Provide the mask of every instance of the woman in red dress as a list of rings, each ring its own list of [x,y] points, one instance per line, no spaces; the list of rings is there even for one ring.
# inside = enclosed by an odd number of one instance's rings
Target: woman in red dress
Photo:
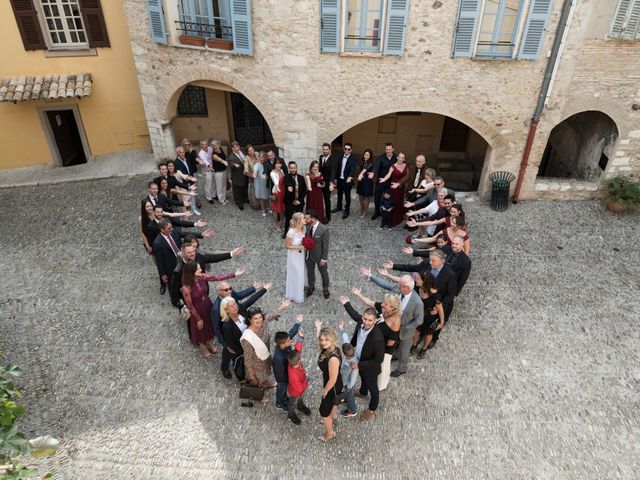
[[[391,226],[395,226],[402,222],[404,218],[404,199],[405,185],[400,183],[400,181],[407,173],[407,167],[405,161],[405,153],[399,152],[396,161],[390,168],[388,173],[381,182],[391,180],[391,195],[394,205],[391,222]]]
[[[198,263],[194,261],[189,261],[184,267],[182,277],[182,285],[181,289],[185,303],[191,314],[189,319],[192,344],[199,346],[202,353],[206,358],[210,358],[212,353],[217,352],[212,342],[214,337],[210,318],[212,303],[209,297],[209,281],[219,281],[237,277],[245,271],[241,268],[234,273],[230,273],[214,275],[205,274]]]
[[[270,174],[270,178],[273,185],[272,192],[272,213],[276,232],[281,234],[282,228],[282,224],[285,212],[284,199],[285,190],[284,185],[284,181],[283,160],[278,158],[275,161],[274,167]]]
[[[307,210],[315,210],[319,223],[325,224],[324,199],[322,190],[325,186],[324,179],[320,171],[319,161],[312,161],[310,165],[309,172],[305,177],[305,180],[307,184]]]

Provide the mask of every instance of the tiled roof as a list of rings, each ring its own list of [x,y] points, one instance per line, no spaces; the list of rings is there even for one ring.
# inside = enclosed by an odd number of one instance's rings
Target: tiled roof
[[[79,74],[63,74],[40,76],[23,76],[7,78],[3,79],[0,88],[0,102],[11,102],[15,103],[20,101],[39,100],[53,100],[76,97],[80,98],[91,95],[92,85],[91,73],[81,73]]]

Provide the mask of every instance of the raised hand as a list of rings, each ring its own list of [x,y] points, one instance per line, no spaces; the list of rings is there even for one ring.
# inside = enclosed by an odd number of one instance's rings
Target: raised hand
[[[284,299],[283,299],[280,305],[280,309],[283,310],[289,307],[291,304],[292,303],[290,299],[286,298]]]
[[[254,283],[254,287],[257,291],[258,290],[262,288],[263,288],[263,283],[260,281],[255,281]]]
[[[344,330],[344,322],[345,321],[341,320],[338,325],[339,330],[342,331]]]
[[[189,212],[184,212],[183,215],[184,217],[188,218],[192,216],[193,216],[193,212],[191,211],[187,211]]]
[[[209,238],[215,236],[215,232],[212,230],[206,230],[202,232],[202,236],[205,238]]]
[[[302,323],[303,319],[304,319],[304,315],[303,314],[299,314],[297,315],[296,316],[296,320],[297,322]]]
[[[305,335],[304,328],[300,328],[298,334],[298,335],[300,338],[304,338]]]
[[[361,289],[356,287],[352,287],[351,292],[356,295],[358,296],[362,295],[361,290]]]
[[[411,255],[413,254],[413,249],[410,247],[405,247],[403,248],[402,249],[403,253]]]
[[[268,291],[272,288],[272,283],[270,282],[268,282],[264,284],[263,288]]]
[[[245,273],[246,270],[243,266],[235,271],[235,276],[238,277]]]
[[[407,221],[407,225],[412,228],[417,226],[417,222],[414,220],[412,219]]]
[[[237,247],[231,250],[231,254],[234,256],[243,254],[246,252],[246,248],[244,247]]]
[[[206,222],[203,220],[199,220],[195,222],[194,226],[197,227],[202,227],[207,226],[207,222]]]
[[[361,266],[359,270],[360,270],[360,272],[363,276],[368,277],[371,275],[371,269],[367,267]]]
[[[378,273],[381,275],[386,276],[388,274],[388,270],[386,268],[380,267],[382,268],[378,268]]]
[[[316,319],[314,323],[316,328],[318,335],[322,327],[323,323],[323,321],[319,319]]]
[[[348,301],[349,303],[349,298],[347,296],[341,295],[339,298],[340,303],[343,305],[345,305]]]

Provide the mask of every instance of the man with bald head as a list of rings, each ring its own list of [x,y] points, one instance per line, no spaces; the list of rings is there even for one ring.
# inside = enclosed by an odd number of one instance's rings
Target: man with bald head
[[[459,295],[469,276],[471,269],[471,261],[463,249],[464,245],[464,238],[460,236],[455,236],[451,242],[451,248],[452,252],[447,256],[446,263],[453,269],[456,274],[457,279],[456,296]]]
[[[262,284],[262,282],[255,282],[253,287],[238,291],[235,291],[231,285],[227,281],[218,282],[217,289],[217,297],[213,303],[210,316],[214,333],[222,347],[221,362],[220,368],[223,376],[227,379],[233,378],[229,366],[238,356],[236,351],[228,346],[224,339],[222,327],[220,308],[221,303],[224,298],[230,297],[234,299],[238,307],[239,313],[246,318],[247,314],[247,309],[252,305],[272,287],[271,283]]]
[[[409,198],[409,192],[414,189],[418,188],[422,179],[424,175],[426,161],[426,157],[422,154],[416,156],[414,165],[408,167],[408,171],[406,175],[401,178],[399,182],[401,186],[405,186],[405,197]]]

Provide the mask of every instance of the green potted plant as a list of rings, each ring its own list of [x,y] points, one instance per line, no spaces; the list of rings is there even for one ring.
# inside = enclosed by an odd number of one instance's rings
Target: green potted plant
[[[607,179],[604,183],[607,193],[605,200],[608,210],[613,213],[620,214],[624,212],[637,209],[640,204],[640,182],[633,180],[626,176],[621,175],[617,175]]]

